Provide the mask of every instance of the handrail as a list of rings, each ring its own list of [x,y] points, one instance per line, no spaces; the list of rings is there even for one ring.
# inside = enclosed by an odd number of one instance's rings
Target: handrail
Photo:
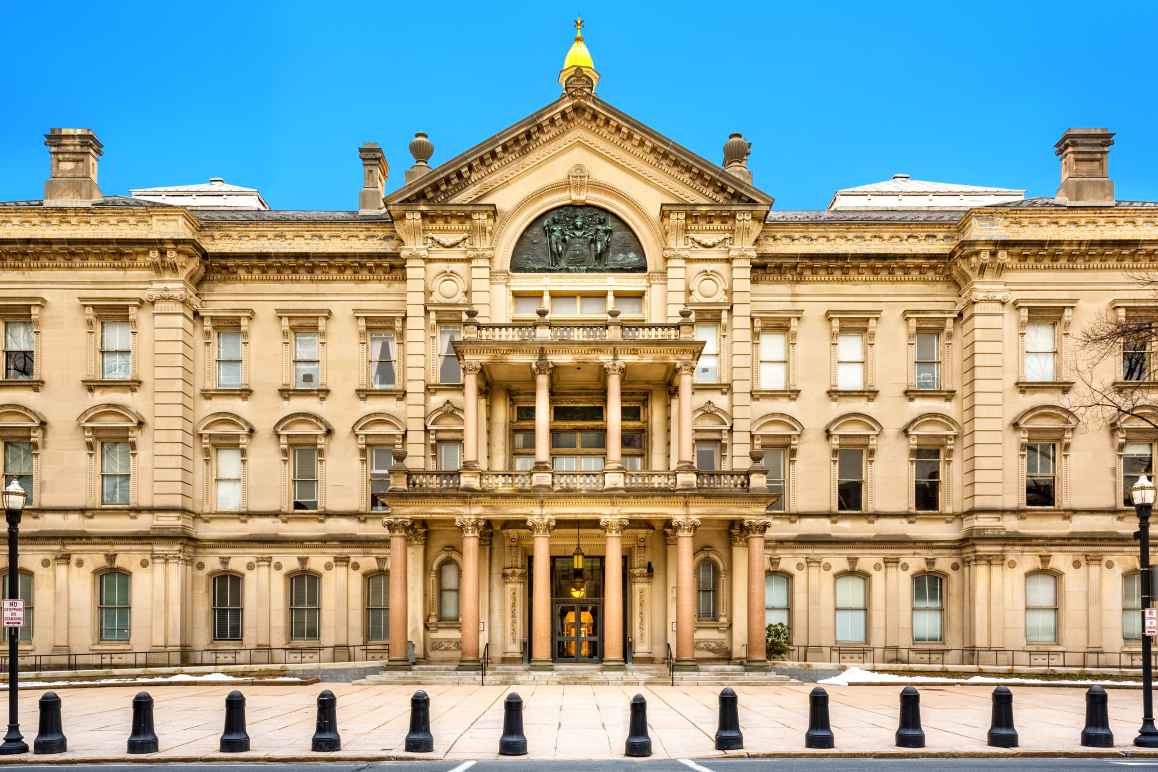
[[[237,666],[274,666],[296,664],[324,664],[346,662],[386,662],[389,658],[389,643],[382,642],[352,645],[302,645],[271,648],[214,648],[166,651],[139,650],[94,652],[80,652],[64,654],[20,653],[19,664],[21,672],[162,668]],[[7,669],[7,656],[0,653],[0,671]]]
[[[481,663],[480,681],[480,685],[485,685],[485,677],[489,662],[489,642],[484,645],[480,665]]]
[[[1057,668],[1093,670],[1105,669],[1131,671],[1139,670],[1142,664],[1140,651],[1127,649],[1115,652],[1045,648],[951,647],[935,643],[918,646],[874,646],[863,644],[848,643],[844,644],[808,644],[790,645],[790,657],[795,661],[824,662],[835,664],[892,665],[926,665],[942,667],[964,666],[993,667],[1018,667],[1047,670]],[[1151,655],[1158,664],[1158,651]]]
[[[670,681],[672,686],[675,687],[675,672],[673,652],[670,643],[666,643],[667,661]]]

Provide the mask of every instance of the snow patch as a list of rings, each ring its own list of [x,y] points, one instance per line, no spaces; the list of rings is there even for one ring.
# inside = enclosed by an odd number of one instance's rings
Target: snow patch
[[[823,685],[846,686],[853,684],[935,683],[940,684],[989,685],[1042,684],[1056,686],[1089,686],[1110,683],[1121,686],[1142,686],[1140,681],[1072,680],[1063,680],[1014,677],[999,677],[976,675],[966,678],[955,678],[939,676],[904,675],[893,673],[880,673],[856,667],[851,667],[838,675],[818,681]]]
[[[221,673],[212,673],[203,675],[179,674],[165,677],[159,676],[145,676],[133,678],[112,678],[92,680],[32,681],[21,681],[20,688],[50,688],[87,685],[104,685],[111,686],[141,684],[187,683],[191,682],[212,683],[232,683],[255,680],[248,677],[239,677]],[[264,682],[300,683],[303,679],[296,677],[280,676],[258,679]],[[7,684],[0,684],[0,692],[7,691]]]

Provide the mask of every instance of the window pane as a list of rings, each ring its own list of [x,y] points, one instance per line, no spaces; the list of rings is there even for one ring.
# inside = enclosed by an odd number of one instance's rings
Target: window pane
[[[101,326],[102,338],[101,351],[129,351],[131,347],[131,334],[129,321],[104,321]]]
[[[1025,358],[1025,376],[1028,382],[1046,382],[1054,380],[1054,354],[1026,353]]]
[[[294,479],[316,479],[316,448],[302,447],[294,448]]]
[[[241,485],[240,480],[218,480],[216,486],[216,508],[220,511],[236,511],[240,510],[241,504]]]
[[[578,311],[578,297],[571,295],[552,295],[551,300],[551,313],[554,315],[575,315]]]
[[[458,471],[461,467],[461,445],[456,442],[439,442],[436,447],[438,456],[437,461],[439,470],[444,471]]]
[[[939,364],[930,362],[918,362],[915,366],[915,384],[916,388],[926,390],[931,390],[939,388]]]
[[[1051,609],[1028,609],[1026,616],[1026,642],[1056,643],[1056,611]]]
[[[860,363],[839,363],[837,369],[837,388],[841,390],[860,390],[864,388],[864,366]]]
[[[34,349],[34,336],[32,323],[23,321],[10,321],[5,324],[5,350],[10,352],[17,351],[30,351]]]
[[[937,642],[943,640],[942,626],[943,612],[939,610],[929,610],[915,609],[913,613],[913,639],[917,642]]]
[[[719,325],[706,323],[695,324],[695,339],[704,342],[702,353],[708,355],[719,354]]]
[[[837,355],[838,361],[845,362],[864,362],[863,337],[861,334],[840,334],[838,338]]]
[[[636,450],[643,448],[644,438],[642,432],[634,431],[626,431],[621,433],[621,448],[625,449]]]
[[[939,361],[939,335],[931,333],[921,333],[916,335],[915,347],[916,359],[921,362],[934,362]]]
[[[847,609],[864,608],[866,595],[866,580],[862,577],[851,575],[847,575],[836,578],[836,608]]]
[[[528,430],[522,430],[513,432],[513,438],[514,448],[520,450],[529,450],[534,448],[534,431]]]
[[[719,378],[719,356],[714,354],[702,354],[697,364],[694,377],[695,382],[710,383],[718,382]]]
[[[28,475],[32,474],[32,446],[30,442],[5,442],[4,447],[4,473],[11,476]]]
[[[863,476],[863,451],[859,449],[842,448],[838,452],[838,472],[840,480],[845,480],[860,481]]]
[[[615,305],[620,310],[623,315],[641,315],[643,312],[642,303],[644,299],[640,296],[617,296],[615,298]]]
[[[111,380],[125,380],[131,377],[131,354],[127,352],[115,352],[103,351],[101,355],[101,378]]]
[[[218,361],[218,388],[235,388],[241,385],[241,361]]]
[[[1026,576],[1026,607],[1045,607],[1056,608],[1056,579],[1053,575],[1041,573],[1034,573]]]
[[[552,408],[553,420],[558,421],[602,421],[604,417],[604,405],[559,405]],[[532,407],[531,420],[534,417]]]
[[[216,452],[217,466],[217,478],[240,479],[241,475],[241,452],[239,448],[218,448]]]
[[[218,358],[221,360],[241,360],[241,333],[237,331],[222,331],[218,333]]]
[[[541,296],[515,296],[514,301],[514,314],[522,316],[533,316],[542,302]]]
[[[453,341],[458,340],[462,334],[459,326],[441,325],[439,329],[439,382],[446,384],[456,384],[461,382],[461,368],[453,347]]]
[[[390,467],[392,466],[393,458],[392,448],[384,446],[375,446],[370,449],[371,474],[388,474]]]
[[[855,643],[865,643],[865,621],[866,613],[862,610],[837,610],[836,615],[836,638],[838,642]]]
[[[771,574],[766,576],[765,583],[765,602],[766,608],[788,608],[789,604],[788,585],[788,577],[778,574]]]
[[[606,296],[583,296],[580,300],[580,312],[583,314],[602,314],[606,312]]]
[[[716,471],[719,467],[719,443],[715,441],[701,441],[695,443],[696,461],[696,468],[701,471]]]
[[[1026,326],[1025,337],[1026,353],[1052,353],[1056,350],[1054,346],[1055,340],[1054,332],[1056,327],[1051,323],[1031,323]]]
[[[385,388],[394,386],[396,382],[395,369],[396,352],[394,335],[390,333],[377,333],[370,336],[370,342],[372,385],[376,388]]]
[[[318,335],[315,333],[310,333],[300,332],[295,335],[295,359],[300,360],[318,360]]]
[[[782,390],[786,388],[786,364],[782,363],[768,362],[761,362],[759,366],[759,388],[766,389]]]
[[[782,332],[762,332],[760,336],[759,347],[759,357],[761,361],[786,361],[786,335]]]

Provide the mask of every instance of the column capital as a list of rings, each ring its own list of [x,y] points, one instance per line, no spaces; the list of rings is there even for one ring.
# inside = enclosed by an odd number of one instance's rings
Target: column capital
[[[1085,554],[1084,558],[1087,565],[1101,565],[1104,560],[1104,556],[1099,554]]]
[[[455,519],[455,525],[462,530],[464,537],[478,537],[486,524],[486,519],[470,516],[460,517]]]
[[[269,566],[272,562],[272,556],[256,556],[256,562],[258,566],[263,566],[261,565]]]
[[[544,358],[545,359],[539,359],[532,363],[531,367],[535,375],[549,375],[554,366],[553,364]]]
[[[676,364],[676,372],[680,375],[693,375],[695,370],[695,363],[688,361],[682,361]]]
[[[622,376],[625,371],[626,366],[624,362],[617,360],[613,361],[605,362],[601,365],[608,375],[613,375]]]
[[[746,534],[749,539],[757,537],[762,539],[768,529],[772,524],[771,519],[745,519],[743,522],[743,528]]]
[[[333,561],[336,566],[344,567],[349,565],[351,561],[350,556],[346,555],[341,555],[339,556],[334,556]]]
[[[527,526],[531,531],[533,536],[549,536],[555,525],[555,519],[550,517],[543,516],[527,518]]]
[[[427,536],[427,527],[421,523],[414,523],[409,530],[408,538],[411,543],[418,546],[425,545]]]
[[[624,530],[628,525],[629,519],[625,517],[608,517],[600,519],[599,524],[600,528],[604,530],[607,536],[621,536]]]
[[[407,518],[393,517],[395,518],[383,518],[382,524],[391,536],[398,536],[407,537],[412,523],[411,519]]]
[[[677,536],[692,536],[702,523],[700,519],[692,517],[681,516],[671,519],[671,525]]]
[[[885,566],[896,566],[900,561],[900,557],[891,557],[887,556],[882,559]]]
[[[464,374],[477,375],[482,369],[482,363],[477,361],[464,361],[462,364],[462,369]]]

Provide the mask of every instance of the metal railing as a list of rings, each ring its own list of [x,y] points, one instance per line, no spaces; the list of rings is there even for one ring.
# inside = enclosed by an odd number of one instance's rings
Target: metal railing
[[[791,659],[804,662],[826,662],[834,664],[897,665],[930,665],[949,668],[956,666],[1005,668],[1010,667],[1087,670],[1098,669],[1116,669],[1123,670],[1140,669],[1142,661],[1141,651],[1121,651],[1117,652],[1051,649],[971,647],[953,648],[935,646],[923,647],[894,647],[862,646],[850,645],[790,645]],[[1152,658],[1158,665],[1158,652]]]
[[[485,685],[485,678],[489,663],[489,642],[484,645],[482,655],[480,662],[480,685]]]
[[[275,648],[242,648],[194,649],[163,651],[105,651],[63,654],[20,654],[19,661],[20,671],[63,671],[146,668],[212,667],[230,665],[261,667],[297,664],[324,664],[348,662],[374,662],[387,660],[389,655],[389,643],[335,646],[299,646]],[[0,656],[0,671],[7,668],[8,656]]]
[[[669,678],[672,686],[675,687],[675,662],[671,645],[670,643],[666,643],[666,655]]]

